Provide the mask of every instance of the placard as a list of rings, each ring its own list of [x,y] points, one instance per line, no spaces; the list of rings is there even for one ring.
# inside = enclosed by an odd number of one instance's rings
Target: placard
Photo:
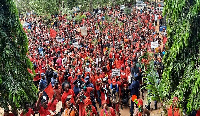
[[[81,32],[82,37],[83,36],[87,36],[87,27],[84,26],[80,28]]]
[[[159,46],[158,41],[154,42],[151,42],[151,48],[157,48]]]
[[[120,69],[112,69],[112,76],[120,76]]]

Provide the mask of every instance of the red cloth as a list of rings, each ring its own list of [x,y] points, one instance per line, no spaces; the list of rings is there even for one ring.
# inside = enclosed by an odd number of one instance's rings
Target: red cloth
[[[89,114],[87,114],[86,109],[83,110],[82,115],[83,116],[94,116],[95,115],[96,116],[97,114],[97,112],[94,106],[92,106],[92,112]]]
[[[199,109],[196,114],[196,116],[200,116],[200,109]]]
[[[13,113],[9,113],[9,115],[7,116],[14,116],[14,114]],[[5,116],[5,114],[3,115]]]
[[[101,110],[100,115],[100,116],[115,116],[116,115],[114,109],[111,107],[109,107],[109,111],[104,112],[106,111],[103,109]],[[104,115],[104,114],[105,114],[106,115]]]
[[[56,98],[52,103],[51,100],[48,104],[48,109],[54,112],[56,109],[56,105],[58,102],[58,100]]]
[[[84,100],[85,106],[92,105],[92,102],[91,101],[88,97]]]
[[[67,97],[71,95],[71,103],[75,104],[74,97],[75,95],[73,90],[71,89],[70,88],[68,92],[65,91],[63,94],[61,98],[62,103],[64,104],[67,98]]]
[[[61,101],[61,88],[57,88],[59,89],[54,89],[56,95],[55,95],[57,100],[60,101]]]
[[[87,97],[91,97],[90,96],[91,91],[93,91],[93,88],[91,87],[87,87],[87,89],[85,93],[86,98]]]
[[[179,111],[179,109],[178,108],[174,108],[173,111],[172,110],[172,106],[170,106],[170,108],[168,110],[168,116],[175,116],[180,116]],[[173,115],[172,111],[173,112],[174,110],[174,115]]]
[[[37,81],[41,79],[40,74],[36,75],[33,79],[33,81]],[[35,71],[35,73],[38,73],[39,72],[39,68],[36,68]]]
[[[23,112],[19,115],[21,116],[29,116],[34,115],[34,112],[30,107],[28,111],[26,114],[23,114]]]
[[[45,109],[42,107],[41,106],[39,112],[40,116],[46,116],[51,114],[48,109],[49,108]]]
[[[52,99],[54,94],[54,92],[51,82],[46,89],[45,87],[45,90],[44,90],[50,99]]]

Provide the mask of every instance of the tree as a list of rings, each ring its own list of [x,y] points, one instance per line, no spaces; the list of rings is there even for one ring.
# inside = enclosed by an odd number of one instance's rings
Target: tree
[[[199,67],[200,61],[200,22],[199,24],[200,18],[200,0],[165,0],[164,15],[167,15],[167,21],[168,19],[167,27],[168,37],[167,48],[169,48],[166,53],[163,60],[165,69],[162,76],[161,86],[164,94],[162,98],[166,100],[166,101],[176,95],[180,100],[180,105],[183,109],[183,111],[187,111],[188,114],[193,110],[199,109],[200,105],[200,96],[199,92],[200,88],[200,74],[199,70],[200,66]]]
[[[29,103],[33,103],[36,101],[37,97],[37,89],[34,85],[32,79],[33,79],[32,75],[28,72],[28,69],[32,69],[32,64],[27,56],[28,48],[28,40],[24,31],[20,23],[18,13],[15,5],[13,1],[14,0],[1,0],[0,5],[0,59],[0,81],[1,79],[0,88],[0,107],[2,107],[7,110],[10,105],[12,109],[14,114],[17,115],[17,109],[21,109],[26,107],[24,103],[28,102]]]

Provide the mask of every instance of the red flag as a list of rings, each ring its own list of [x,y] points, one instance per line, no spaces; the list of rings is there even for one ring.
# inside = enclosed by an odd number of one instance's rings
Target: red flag
[[[50,37],[55,38],[56,38],[57,33],[54,29],[50,29]]]
[[[54,92],[51,82],[46,89],[45,87],[45,90],[44,90],[50,99],[52,99],[54,94]]]

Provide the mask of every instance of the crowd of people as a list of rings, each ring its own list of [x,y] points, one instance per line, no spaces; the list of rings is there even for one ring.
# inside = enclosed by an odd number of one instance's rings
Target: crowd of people
[[[148,59],[140,58],[146,53],[156,53],[154,58],[155,64],[160,65],[159,75],[161,78],[162,72],[162,64],[161,60],[165,52],[165,44],[167,40],[165,29],[160,35],[155,29],[155,27],[162,18],[162,12],[154,8],[147,8],[144,10],[137,10],[133,8],[130,14],[126,14],[122,11],[121,11],[119,6],[109,8],[106,7],[101,9],[95,10],[92,13],[88,12],[81,12],[87,17],[79,21],[69,20],[66,15],[52,15],[51,22],[48,26],[41,17],[30,16],[25,18],[24,17],[19,20],[30,24],[24,27],[29,41],[29,51],[28,56],[34,65],[35,75],[33,82],[38,87],[39,93],[39,98],[33,108],[27,106],[27,112],[20,114],[27,116],[38,113],[42,116],[52,115],[73,116],[98,116],[111,116],[120,115],[120,107],[122,110],[124,106],[130,107],[130,116],[140,116],[144,114],[150,116],[150,111],[143,106],[144,95],[140,88],[143,84],[143,68],[141,67],[141,63],[148,64]],[[153,49],[150,42],[154,42],[158,41],[160,47]],[[62,102],[62,106],[57,113],[57,105],[60,100]],[[129,101],[132,96],[137,96],[137,102],[133,101],[132,99],[129,105]],[[86,34],[81,33],[84,26],[87,29]],[[79,14],[75,13],[71,16],[74,17]],[[51,88],[53,88],[53,93],[51,92]],[[102,110],[98,112],[99,107]]]

